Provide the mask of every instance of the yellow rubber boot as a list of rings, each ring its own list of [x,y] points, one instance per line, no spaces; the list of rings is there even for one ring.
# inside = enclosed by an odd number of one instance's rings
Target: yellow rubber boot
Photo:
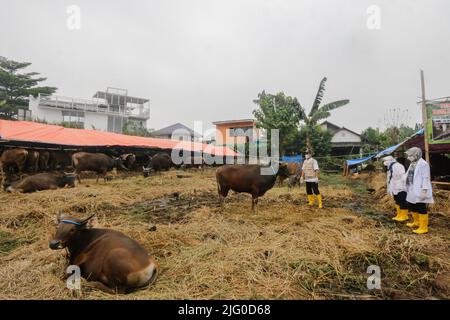
[[[318,195],[317,196],[318,204],[318,208],[322,208],[323,207],[322,204],[322,195],[320,194]]]
[[[395,205],[396,211],[396,216],[391,219],[395,220],[398,219],[400,216],[400,207],[397,205]]]
[[[405,224],[409,227],[419,227],[419,214],[415,212],[412,212],[413,222],[412,222]]]
[[[392,219],[399,222],[407,221],[409,219],[408,214],[408,210],[406,209],[400,209],[399,214],[395,217]]]
[[[419,228],[415,230],[413,230],[414,233],[419,234],[423,234],[428,233],[428,214],[419,214]]]
[[[314,195],[307,195],[308,201],[308,205],[310,206],[314,205]]]

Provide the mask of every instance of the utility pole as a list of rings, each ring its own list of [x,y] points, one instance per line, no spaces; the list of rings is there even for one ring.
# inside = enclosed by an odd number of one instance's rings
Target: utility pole
[[[429,155],[429,143],[428,138],[429,136],[427,122],[428,124],[427,115],[427,111],[425,93],[425,86],[424,73],[422,69],[420,73],[421,75],[421,80],[422,100],[422,120],[424,131],[424,139],[425,155],[425,159],[430,166],[431,166]]]

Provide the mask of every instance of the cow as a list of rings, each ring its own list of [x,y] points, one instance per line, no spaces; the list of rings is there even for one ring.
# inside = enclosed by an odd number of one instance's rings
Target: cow
[[[129,170],[133,170],[135,162],[136,162],[136,156],[132,153],[127,153],[129,154],[124,154],[120,156],[120,157],[122,161],[124,166],[128,168]]]
[[[286,178],[288,178],[294,175],[297,175],[300,179],[302,165],[301,163],[293,162],[286,162],[288,173],[288,177],[281,176],[278,178],[279,182],[279,186],[281,187]],[[295,180],[295,178],[291,179],[294,180]]]
[[[216,171],[216,178],[221,207],[223,207],[225,197],[227,196],[230,189],[239,193],[244,192],[252,195],[252,210],[254,213],[258,202],[258,198],[262,196],[273,187],[278,176],[288,176],[287,165],[282,162],[279,166],[278,171],[273,166],[264,168],[262,165],[226,165],[219,167]],[[263,174],[262,169],[270,172],[270,174]]]
[[[61,215],[57,217],[57,226],[55,236],[49,243],[50,249],[54,250],[68,248],[70,265],[77,265],[80,269],[82,276],[89,281],[95,281],[94,285],[106,292],[115,293],[128,293],[138,289],[148,288],[155,282],[159,271],[158,264],[139,243],[122,233],[114,230],[93,228],[91,221],[94,215],[84,219],[69,217]]]
[[[36,174],[38,172],[39,168],[39,152],[35,150],[28,150],[28,154],[26,164],[28,171],[28,172]]]
[[[0,157],[0,170],[4,178],[6,173],[8,175],[13,167],[17,167],[19,175],[23,173],[27,160],[28,155],[28,151],[24,149],[20,148],[16,148],[12,149],[9,149],[3,152]]]
[[[300,186],[301,183],[301,179],[299,175],[297,174],[293,174],[295,175],[290,175],[288,179],[288,188],[290,189],[297,185]]]
[[[70,187],[75,187],[75,175],[66,173],[62,174],[58,173],[38,173],[40,174],[31,175],[13,183],[5,189],[8,192],[13,192],[30,193],[38,191],[47,190],[52,190],[65,187],[66,185]]]
[[[49,164],[50,170],[58,170],[63,171],[72,164],[72,160],[70,152],[62,151],[51,151],[50,154]]]
[[[163,170],[167,171],[170,169],[172,162],[170,157],[167,153],[161,152],[157,153],[153,157],[149,156],[149,162],[147,166],[148,167],[143,166],[143,172],[145,178],[149,175],[151,169],[152,169],[156,172],[154,173],[160,172]]]
[[[84,171],[93,171],[97,173],[97,177],[96,181],[98,184],[99,177],[102,176],[105,178],[107,172],[119,167],[125,170],[129,170],[123,165],[121,158],[112,158],[103,153],[99,153],[77,152],[72,155],[72,162],[75,169],[74,174],[76,174],[78,180],[81,184],[80,173]]]
[[[44,150],[40,150],[39,153],[39,169],[42,171],[47,171],[49,164],[50,154],[48,151]]]

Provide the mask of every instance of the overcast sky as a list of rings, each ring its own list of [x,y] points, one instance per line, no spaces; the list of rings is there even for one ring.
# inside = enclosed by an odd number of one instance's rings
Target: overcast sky
[[[450,96],[450,1],[446,0],[372,0],[316,0],[304,1],[246,0],[83,1],[44,1],[2,0],[0,15],[0,55],[16,60],[33,62],[30,71],[38,71],[48,78],[46,84],[58,87],[57,94],[78,97],[91,97],[96,90],[103,90],[110,86],[128,89],[129,95],[149,98],[151,102],[151,117],[148,127],[157,129],[180,121],[191,127],[194,120],[202,120],[208,128],[212,121],[252,117],[253,101],[261,90],[272,93],[282,91],[297,98],[308,111],[322,77],[328,76],[324,102],[347,98],[351,100],[350,104],[334,112],[330,121],[357,131],[370,126],[382,126],[388,109],[401,108],[405,119],[410,124],[420,121],[420,110],[416,103],[420,94],[419,70],[424,68],[427,87],[427,98]],[[73,31],[67,27],[67,7],[74,4],[81,8],[81,28]],[[369,29],[367,7],[377,5],[381,10],[380,29]]]

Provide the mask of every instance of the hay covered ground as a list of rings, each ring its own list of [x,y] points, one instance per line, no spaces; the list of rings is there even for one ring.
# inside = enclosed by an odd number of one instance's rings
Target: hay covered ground
[[[392,222],[389,198],[383,196],[384,177],[379,176],[351,179],[335,175],[323,176],[320,189],[324,195],[324,209],[311,209],[306,204],[304,187],[289,191],[286,186],[273,188],[260,200],[258,214],[252,214],[250,196],[246,194],[230,194],[223,212],[219,209],[213,168],[202,172],[171,171],[147,178],[136,176],[96,184],[91,178],[75,188],[26,194],[14,194],[0,193],[0,299],[397,299],[408,298],[417,299],[450,298],[450,272],[448,195],[443,196],[442,205],[436,207],[430,221],[430,234],[423,236],[414,235],[406,226]],[[125,295],[111,295],[89,287],[89,283],[83,280],[81,295],[73,295],[65,286],[67,264],[64,250],[53,251],[48,248],[48,241],[53,233],[55,216],[61,212],[83,217],[93,213],[97,214],[96,226],[119,230],[139,241],[157,258],[161,267],[160,275],[155,285],[149,289]],[[366,269],[370,265],[379,265],[382,271],[381,290],[368,290]],[[372,193],[366,191],[366,180],[370,180]]]

